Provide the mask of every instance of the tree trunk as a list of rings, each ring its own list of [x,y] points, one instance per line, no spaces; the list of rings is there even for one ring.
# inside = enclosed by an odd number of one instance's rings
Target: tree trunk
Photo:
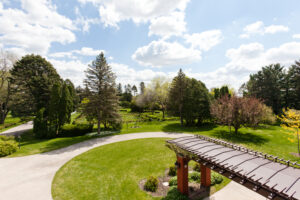
[[[101,123],[100,119],[98,119],[97,124],[97,132],[100,136],[100,128],[101,124],[100,121]]]
[[[236,127],[234,127],[235,131],[235,134],[239,133],[238,132],[238,128]]]
[[[180,104],[180,120],[181,126],[183,126],[183,122],[182,111],[182,106]]]
[[[164,121],[165,117],[165,111],[166,110],[162,109],[163,116],[162,118]]]

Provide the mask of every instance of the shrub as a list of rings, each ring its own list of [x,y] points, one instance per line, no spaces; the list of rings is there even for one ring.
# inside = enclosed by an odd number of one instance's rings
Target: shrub
[[[78,124],[72,125],[74,124],[70,124],[63,126],[62,129],[59,134],[59,137],[69,137],[85,135],[85,134],[90,133],[93,131],[93,124]]]
[[[172,187],[172,189],[171,187],[166,197],[162,198],[162,200],[188,200],[190,199],[186,196],[182,194],[178,191],[176,187]]]
[[[148,178],[144,186],[144,189],[147,191],[155,192],[157,190],[158,186],[158,179],[154,177],[152,177],[152,176]]]
[[[174,166],[170,166],[169,169],[168,175],[171,176],[176,176],[176,167]]]
[[[223,177],[219,174],[214,172],[212,172],[211,177],[211,185],[219,184],[223,181]]]
[[[201,172],[201,164],[200,163],[196,163],[196,164],[193,168],[193,170],[197,172]]]
[[[0,142],[0,157],[6,156],[11,154],[17,151],[18,147],[18,143],[14,140],[14,137],[2,136],[1,135]]]
[[[169,181],[169,186],[173,186],[177,185],[177,176],[172,177]]]
[[[200,182],[201,178],[201,174],[200,173],[195,171],[196,172],[189,173],[189,180],[192,181],[196,182]]]

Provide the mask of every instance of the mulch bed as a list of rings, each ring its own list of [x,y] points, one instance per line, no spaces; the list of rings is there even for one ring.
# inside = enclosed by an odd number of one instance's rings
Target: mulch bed
[[[165,182],[169,182],[170,178],[173,178],[170,176],[168,176],[168,170],[166,170],[165,173],[164,177],[158,177],[159,182],[158,184],[158,188],[156,192],[145,191],[144,188],[145,182],[146,184],[147,179],[144,179],[140,181],[139,185],[140,189],[146,192],[150,195],[154,197],[162,197],[166,196],[170,188],[169,186],[164,186],[163,183]],[[201,187],[201,185],[199,183],[189,182],[189,198],[192,200],[196,200],[202,197],[206,197],[209,196],[210,192],[210,187]]]

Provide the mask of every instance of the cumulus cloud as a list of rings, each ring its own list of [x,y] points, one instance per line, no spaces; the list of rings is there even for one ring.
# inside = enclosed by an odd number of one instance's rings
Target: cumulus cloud
[[[201,51],[191,48],[187,48],[183,46],[177,42],[167,42],[163,40],[153,41],[147,45],[142,47],[138,48],[132,56],[132,59],[136,61],[140,64],[146,66],[158,67],[165,66],[170,66],[186,64],[192,63],[201,60]]]
[[[83,56],[96,56],[100,54],[101,52],[105,53],[105,51],[103,50],[94,50],[93,48],[87,47],[82,47],[82,48],[78,50],[74,50],[66,52],[56,52],[49,55],[51,57],[58,58],[62,58],[66,57],[76,59],[78,55]]]
[[[63,44],[74,42],[76,38],[73,32],[76,28],[72,21],[68,18],[58,13],[55,6],[49,0],[20,0],[20,9],[16,8],[11,8],[5,9],[2,3],[0,3],[0,43],[11,48],[10,50],[16,50],[17,53],[37,53],[45,55],[53,42],[57,42]]]
[[[223,38],[222,36],[222,32],[219,30],[211,30],[207,31],[203,31],[205,32],[190,34],[192,35],[186,34],[184,37],[187,43],[191,44],[193,48],[199,48],[200,50],[207,51],[221,42]]]
[[[118,27],[119,22],[127,20],[131,20],[136,23],[146,22],[158,17],[165,16],[169,15],[175,11],[184,11],[189,0],[175,0],[171,1],[167,0],[121,0],[123,1],[117,0],[77,0],[83,4],[90,2],[91,3],[98,7],[101,20],[105,26],[109,26]]]
[[[266,66],[270,64],[279,63],[287,67],[294,63],[294,61],[299,59],[300,46],[300,42],[289,42],[273,48],[268,49],[264,49],[263,45],[259,43],[253,43],[245,44],[241,45],[237,48],[228,49],[226,53],[226,57],[228,57],[230,61],[224,66],[212,72],[206,73],[192,73],[191,76],[195,77],[205,82],[209,88],[216,87],[226,84],[233,86],[236,90],[240,87],[242,83],[246,82],[249,78],[249,74],[255,73],[260,70],[264,66]]]
[[[173,35],[178,36],[182,35],[186,30],[186,23],[184,19],[185,15],[184,12],[180,12],[176,11],[178,12],[174,12],[167,16],[163,16],[152,19],[149,28],[149,36],[154,35],[163,36],[161,37],[167,38]]]
[[[293,37],[295,39],[300,39],[300,34],[294,34]]]
[[[274,34],[280,32],[288,32],[289,30],[290,29],[286,26],[280,25],[275,25],[265,26],[263,22],[262,21],[258,21],[254,23],[248,25],[243,29],[244,33],[240,35],[240,38],[248,38],[252,35],[258,34],[262,35],[267,34]]]

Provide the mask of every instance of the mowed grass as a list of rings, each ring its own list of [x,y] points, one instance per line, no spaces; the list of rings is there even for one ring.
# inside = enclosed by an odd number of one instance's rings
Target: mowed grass
[[[143,179],[153,176],[157,177],[164,175],[166,169],[175,162],[175,153],[166,147],[164,138],[154,139],[141,139],[115,143],[103,146],[93,149],[74,158],[63,166],[56,174],[52,186],[52,195],[55,200],[72,200],[80,199],[90,200],[99,199],[122,200],[137,199],[141,200],[160,199],[162,198],[154,198],[139,188],[139,182]],[[218,185],[217,189],[224,187],[229,182],[227,178],[223,184]],[[213,187],[212,191],[216,191],[216,188]]]
[[[6,118],[4,124],[0,124],[0,133],[5,131],[9,129],[19,125],[25,123],[25,122],[30,120],[30,118],[26,119],[22,119],[18,117],[14,117],[9,113]]]

